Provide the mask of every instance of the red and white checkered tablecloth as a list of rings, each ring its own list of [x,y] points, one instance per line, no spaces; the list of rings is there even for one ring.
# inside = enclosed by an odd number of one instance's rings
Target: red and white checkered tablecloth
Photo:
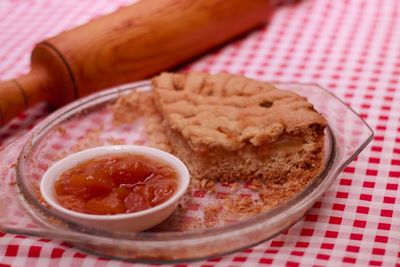
[[[400,77],[400,0],[304,0],[297,4],[283,6],[278,9],[269,25],[232,44],[201,59],[188,67],[195,70],[215,72],[224,71],[244,74],[261,80],[290,81],[320,84],[344,100],[370,124],[376,135],[372,143],[347,167],[330,188],[301,221],[272,240],[238,253],[216,259],[188,264],[192,266],[266,266],[338,266],[342,265],[373,266],[400,266]],[[129,0],[98,1],[94,0],[0,0],[0,79],[8,79],[28,71],[30,51],[35,43],[102,14],[108,13],[133,1]],[[62,242],[0,233],[0,266],[128,266],[132,264],[86,254]],[[3,144],[9,142],[24,133],[49,112],[45,104],[41,104],[27,112],[0,130],[0,139]]]

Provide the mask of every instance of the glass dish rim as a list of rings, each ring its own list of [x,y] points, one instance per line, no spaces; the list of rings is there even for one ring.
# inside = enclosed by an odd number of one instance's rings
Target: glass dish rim
[[[351,156],[349,156],[330,178],[323,175],[330,169],[335,157],[335,134],[327,127],[331,143],[331,154],[327,162],[326,168],[311,182],[300,192],[299,192],[287,201],[269,210],[248,219],[230,224],[221,226],[184,232],[164,232],[160,233],[146,232],[133,233],[119,232],[114,232],[90,229],[83,225],[67,221],[70,228],[64,229],[79,234],[88,234],[92,236],[99,235],[105,238],[120,239],[135,241],[163,241],[199,238],[206,238],[210,236],[228,234],[233,231],[247,229],[257,226],[258,223],[270,220],[284,214],[288,216],[295,213],[297,209],[313,200],[313,202],[321,196],[326,189],[343,169],[359,154],[372,139],[374,134],[370,126],[350,107],[332,93],[317,84],[304,84],[299,85],[316,87],[329,95],[339,101],[351,112],[366,126],[370,133],[369,135],[354,152]],[[102,103],[110,100],[114,96],[130,90],[136,90],[150,86],[150,81],[140,81],[111,88],[85,97],[79,100],[75,101],[56,111],[43,120],[32,130],[31,135],[25,143],[17,160],[16,169],[17,184],[25,200],[41,211],[64,222],[65,220],[56,215],[49,209],[45,207],[31,194],[22,181],[21,165],[24,159],[28,154],[33,145],[47,129],[51,129],[59,122],[69,117],[73,111],[91,103],[96,105],[98,100]],[[293,83],[284,83],[280,82],[277,84],[295,84]],[[324,187],[320,188],[323,183]]]

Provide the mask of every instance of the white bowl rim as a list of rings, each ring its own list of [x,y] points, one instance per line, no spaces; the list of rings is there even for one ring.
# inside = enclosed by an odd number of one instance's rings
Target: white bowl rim
[[[81,219],[110,221],[128,219],[139,217],[152,213],[156,213],[178,201],[186,191],[190,182],[190,174],[185,164],[179,159],[170,153],[154,148],[145,146],[133,145],[110,145],[108,146],[101,146],[88,149],[75,153],[71,154],[55,163],[48,169],[47,169],[40,182],[40,191],[46,203],[58,211],[72,217]],[[50,195],[51,193],[47,190],[52,187],[56,179],[61,172],[81,162],[92,159],[96,157],[111,154],[118,154],[121,153],[130,153],[153,157],[161,160],[172,166],[178,172],[178,188],[172,196],[164,202],[159,205],[141,211],[121,214],[105,215],[87,214],[67,209],[55,201]],[[84,158],[74,163],[70,162],[80,157]],[[72,166],[62,168],[62,165],[67,165],[68,163]],[[48,181],[52,184],[47,185]]]

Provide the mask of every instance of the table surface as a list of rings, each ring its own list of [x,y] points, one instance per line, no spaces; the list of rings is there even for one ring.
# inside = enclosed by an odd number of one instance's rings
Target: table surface
[[[281,266],[331,266],[348,265],[400,266],[400,191],[399,187],[400,167],[400,0],[344,0],[338,1],[316,0],[304,0],[297,4],[281,6],[276,12],[270,24],[244,38],[206,56],[186,68],[192,70],[214,72],[225,71],[247,75],[261,80],[290,81],[309,83],[318,83],[341,98],[366,120],[375,132],[374,140],[339,176],[327,192],[308,212],[305,217],[287,231],[269,241],[241,252],[216,259],[188,264],[192,266],[261,266],[271,264]],[[0,79],[7,79],[28,72],[30,51],[35,43],[69,28],[84,23],[97,16],[108,13],[132,2],[128,0],[99,1],[91,0],[0,0]],[[62,242],[0,233],[0,266],[130,266],[130,263],[106,259],[84,253]],[[45,104],[41,104],[23,114],[0,130],[0,139],[2,144],[10,142],[27,131],[50,112]]]

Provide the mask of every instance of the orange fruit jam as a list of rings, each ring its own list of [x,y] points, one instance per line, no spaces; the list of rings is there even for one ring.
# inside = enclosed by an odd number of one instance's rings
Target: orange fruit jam
[[[60,205],[68,209],[82,213],[102,215],[107,215],[129,213],[144,210],[158,205],[169,199],[175,193],[177,186],[177,173],[175,169],[164,162],[160,160],[146,156],[128,153],[122,153],[120,154],[106,155],[80,163],[72,168],[62,172],[56,180],[55,185],[56,198]]]

